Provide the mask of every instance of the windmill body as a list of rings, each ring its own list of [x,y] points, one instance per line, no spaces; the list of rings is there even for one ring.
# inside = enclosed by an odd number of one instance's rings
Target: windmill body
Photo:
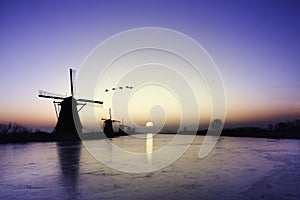
[[[105,133],[106,137],[111,138],[115,137],[115,133],[114,133],[112,121],[111,119],[108,119],[104,121],[104,125],[103,132]]]
[[[104,119],[104,124],[103,131],[106,136],[106,137],[111,138],[116,137],[114,136],[118,136],[119,135],[115,133],[113,129],[113,123],[118,122],[118,123],[121,121],[116,120],[112,120],[111,115],[111,108],[109,108],[109,114],[110,118],[108,119],[106,119],[102,118],[103,121]]]
[[[60,105],[61,107],[59,114],[58,120],[54,130],[58,135],[64,138],[69,139],[67,138],[74,139],[78,140],[77,135],[82,133],[82,126],[77,110],[77,103],[75,99],[71,96],[66,98],[62,101]]]

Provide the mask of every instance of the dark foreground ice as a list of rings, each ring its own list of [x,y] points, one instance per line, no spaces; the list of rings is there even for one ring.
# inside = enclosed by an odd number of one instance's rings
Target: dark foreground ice
[[[289,199],[300,199],[300,140],[281,140],[246,138],[236,138],[224,137],[220,139],[210,154],[203,159],[198,159],[198,152],[203,140],[203,136],[197,136],[190,148],[180,159],[168,166],[156,172],[137,174],[124,173],[110,168],[102,164],[91,156],[82,144],[35,143],[21,144],[8,144],[0,145],[0,199],[136,199]],[[138,148],[131,139],[126,137],[113,139],[114,143],[120,143],[133,149]],[[155,140],[155,144],[159,146],[174,136],[170,135],[159,135]]]

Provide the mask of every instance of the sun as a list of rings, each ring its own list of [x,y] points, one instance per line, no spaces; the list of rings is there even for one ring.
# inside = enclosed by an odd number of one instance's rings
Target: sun
[[[146,123],[146,127],[153,127],[154,124],[150,121]]]

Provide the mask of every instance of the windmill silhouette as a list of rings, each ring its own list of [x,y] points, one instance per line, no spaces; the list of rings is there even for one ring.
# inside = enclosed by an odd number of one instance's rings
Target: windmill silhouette
[[[74,78],[73,73],[75,74],[75,70],[70,69],[70,80],[71,92],[71,96],[66,96],[58,94],[51,93],[40,90],[38,96],[42,98],[46,98],[55,99],[53,101],[56,113],[58,120],[54,130],[60,140],[80,140],[79,136],[82,132],[82,125],[78,113],[87,103],[102,104],[104,102],[94,100],[84,99],[78,98],[80,99],[74,99],[73,78]],[[81,106],[78,110],[77,106]],[[77,129],[76,127],[77,124]]]
[[[105,134],[108,138],[112,138],[116,136],[113,129],[113,124],[111,124],[116,122],[119,123],[121,122],[118,120],[112,120],[111,113],[111,108],[109,108],[109,119],[102,118],[103,121],[104,119],[104,125],[103,130]]]

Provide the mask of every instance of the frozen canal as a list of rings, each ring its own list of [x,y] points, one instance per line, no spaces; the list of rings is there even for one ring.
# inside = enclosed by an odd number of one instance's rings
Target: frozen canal
[[[0,199],[136,199],[290,199],[300,199],[300,140],[282,140],[247,138],[238,138],[222,137],[209,155],[203,159],[198,159],[198,152],[203,140],[203,136],[197,136],[189,149],[180,159],[168,166],[156,172],[137,174],[126,173],[114,170],[94,159],[83,145],[79,144],[34,143],[22,144],[6,144],[0,145]],[[121,144],[129,149],[142,148],[128,137],[114,138],[113,143]],[[155,138],[155,145],[160,146],[174,136],[170,135],[160,135]]]

